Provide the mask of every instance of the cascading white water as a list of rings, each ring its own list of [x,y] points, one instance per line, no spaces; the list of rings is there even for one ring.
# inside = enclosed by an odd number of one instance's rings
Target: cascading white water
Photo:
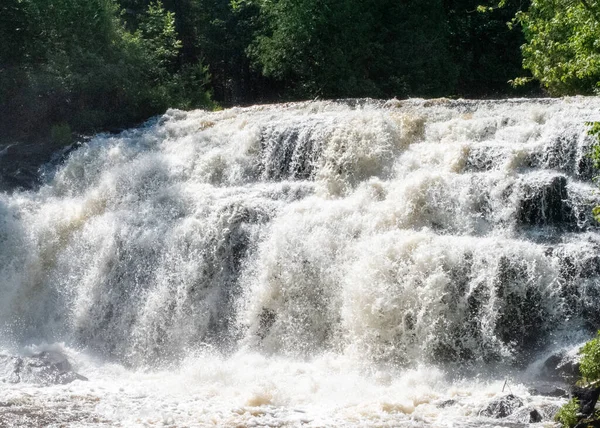
[[[426,424],[475,418],[482,401],[499,392],[493,380],[555,348],[579,342],[600,326],[600,233],[591,211],[600,199],[591,180],[595,173],[587,154],[592,143],[585,122],[600,119],[600,98],[575,98],[556,100],[459,101],[439,100],[315,102],[208,112],[171,111],[141,128],[114,135],[99,135],[74,151],[37,191],[0,194],[0,340],[11,352],[55,342],[109,391],[95,396],[102,404],[90,405],[89,413],[102,416],[97,423],[143,424],[162,418],[175,425],[234,424],[316,425]],[[169,386],[147,400],[176,402],[180,412],[153,413],[133,397],[155,381]],[[447,377],[464,368],[491,374],[489,381]],[[65,392],[54,387],[36,392],[46,401]],[[460,397],[459,406],[435,407],[436,400]],[[129,395],[110,392],[111,385],[137,391]],[[23,387],[15,386],[9,392],[22,400]],[[203,402],[200,413],[189,396]],[[114,413],[115,406],[129,409]]]

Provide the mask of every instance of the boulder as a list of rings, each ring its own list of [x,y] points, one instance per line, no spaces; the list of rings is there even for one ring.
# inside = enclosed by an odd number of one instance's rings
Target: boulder
[[[519,398],[513,395],[514,394],[510,394],[505,396],[497,398],[491,401],[484,409],[480,410],[479,415],[480,416],[495,418],[504,418],[510,415],[517,409],[523,406],[523,401]]]
[[[533,395],[538,395],[547,397],[568,398],[570,393],[565,389],[558,387],[550,385],[537,386],[539,387],[529,389],[529,393]]]
[[[66,384],[78,380],[88,380],[74,371],[67,358],[62,353],[51,351],[47,351],[28,357],[20,357],[0,355],[0,381],[8,383],[28,383],[44,385],[61,384]]]
[[[536,409],[531,409],[529,412],[529,423],[535,423],[542,422],[543,418],[542,414]]]
[[[566,351],[559,351],[546,359],[543,364],[540,370],[540,377],[551,380],[562,380],[573,384],[578,378],[579,374],[579,363],[577,354],[572,355],[567,353]]]
[[[591,415],[594,411],[595,406],[600,396],[600,387],[596,386],[592,387],[584,387],[574,386],[571,391],[573,397],[579,399],[580,409],[580,413],[586,416]]]
[[[544,418],[543,412],[542,412],[535,408],[531,407],[522,407],[514,411],[510,418],[513,421],[526,424],[543,422]]]

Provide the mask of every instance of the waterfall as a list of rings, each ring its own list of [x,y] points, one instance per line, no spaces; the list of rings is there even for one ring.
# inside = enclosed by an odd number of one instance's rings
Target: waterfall
[[[0,343],[15,349],[33,344],[58,343],[128,370],[155,370],[184,366],[189,358],[210,352],[210,364],[224,368],[243,358],[284,359],[294,366],[316,361],[345,361],[349,370],[328,368],[346,374],[367,367],[417,374],[424,365],[441,374],[450,367],[524,367],[549,348],[585,338],[600,328],[600,229],[591,212],[600,201],[588,152],[595,139],[587,134],[586,122],[600,119],[600,98],[567,98],[563,99],[485,101],[450,100],[324,101],[229,109],[215,112],[171,110],[141,127],[113,135],[103,134],[90,139],[47,174],[38,189],[0,194]],[[402,411],[419,405],[414,402],[389,410]],[[255,398],[272,404],[273,396]]]

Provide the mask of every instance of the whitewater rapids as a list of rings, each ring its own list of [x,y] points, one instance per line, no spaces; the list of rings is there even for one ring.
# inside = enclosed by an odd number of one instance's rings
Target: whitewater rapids
[[[45,350],[60,350],[88,380],[57,386],[0,383],[0,423],[9,426],[284,426],[527,426],[521,415],[493,421],[478,414],[489,401],[510,391],[549,420],[564,399],[543,396],[530,389],[540,382],[538,370],[545,358],[560,349],[571,351],[600,328],[600,233],[591,209],[600,203],[589,153],[594,140],[587,133],[587,121],[600,120],[600,98],[567,98],[549,100],[460,101],[440,100],[308,102],[232,109],[216,112],[171,110],[141,127],[115,135],[98,135],[73,151],[58,165],[46,169],[42,185],[34,190],[0,193],[0,354],[26,355]]]

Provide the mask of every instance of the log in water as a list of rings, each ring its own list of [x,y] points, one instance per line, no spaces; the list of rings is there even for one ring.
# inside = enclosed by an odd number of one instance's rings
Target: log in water
[[[10,425],[55,423],[138,426],[159,423],[175,426],[329,426],[448,426],[483,425],[494,416],[485,407],[507,393],[505,381],[523,405],[495,423],[527,423],[533,410],[548,421],[562,399],[538,394],[547,356],[572,350],[600,327],[600,233],[591,209],[600,202],[588,153],[593,141],[584,122],[600,119],[600,98],[572,98],[555,100],[456,101],[438,100],[314,102],[232,109],[216,112],[171,110],[141,128],[92,138],[47,173],[38,189],[0,194],[0,340],[5,354],[25,357],[44,351],[65,353],[74,369],[91,380],[62,385],[4,384],[0,401],[0,422]]]

